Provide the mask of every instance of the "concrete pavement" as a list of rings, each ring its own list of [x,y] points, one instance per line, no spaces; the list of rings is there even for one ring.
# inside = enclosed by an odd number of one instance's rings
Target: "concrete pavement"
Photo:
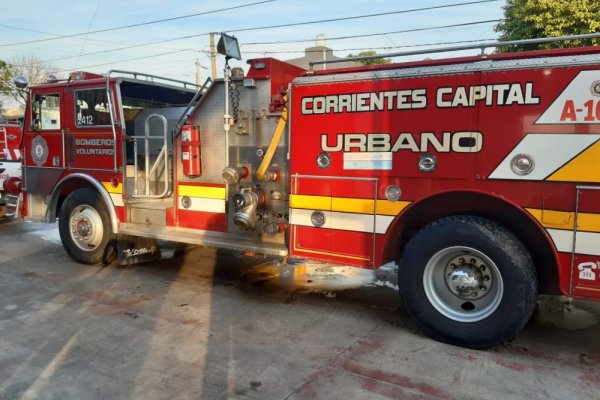
[[[400,306],[397,294],[392,289],[364,284],[362,274],[347,278],[349,271],[282,268],[273,259],[245,257],[235,253],[199,247],[178,256],[139,265],[91,267],[74,263],[60,246],[55,226],[7,222],[0,223],[0,399],[391,399],[600,399],[600,321],[598,304],[584,303],[567,304],[560,298],[543,298],[541,309],[519,337],[510,344],[488,351],[467,350],[435,342],[419,333]]]

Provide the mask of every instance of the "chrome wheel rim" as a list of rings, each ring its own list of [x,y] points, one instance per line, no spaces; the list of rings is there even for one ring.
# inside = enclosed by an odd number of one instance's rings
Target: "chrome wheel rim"
[[[96,250],[102,241],[104,233],[102,220],[100,214],[93,208],[87,205],[79,205],[73,209],[70,215],[69,224],[71,238],[74,244],[80,249],[84,251],[92,251]]]
[[[444,316],[455,321],[468,323],[483,320],[492,314],[498,308],[503,296],[503,283],[501,275],[495,263],[483,253],[475,249],[464,246],[454,246],[438,251],[428,262],[423,273],[423,284],[426,295],[433,307]]]

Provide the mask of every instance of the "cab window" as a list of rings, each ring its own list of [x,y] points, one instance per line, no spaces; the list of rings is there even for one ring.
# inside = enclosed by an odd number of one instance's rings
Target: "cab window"
[[[78,90],[75,93],[75,111],[76,126],[80,127],[99,126],[105,126],[110,125],[110,115],[106,89],[100,89]]]
[[[33,103],[32,104],[32,125],[35,130],[56,130],[60,129],[60,98],[59,94],[35,94]]]

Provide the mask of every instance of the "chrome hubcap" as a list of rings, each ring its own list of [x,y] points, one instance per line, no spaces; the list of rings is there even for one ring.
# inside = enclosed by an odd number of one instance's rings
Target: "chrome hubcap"
[[[98,212],[92,207],[85,205],[78,205],[71,213],[69,221],[71,238],[75,245],[82,250],[87,251],[94,251],[100,244],[104,234],[102,220]]]
[[[460,322],[474,322],[482,320],[492,314],[498,307],[501,301],[503,293],[503,280],[495,263],[483,253],[473,248],[462,246],[456,246],[444,249],[435,254],[429,261],[424,269],[423,282],[424,288],[427,298],[436,310],[448,318]]]
[[[450,261],[446,267],[446,282],[452,293],[461,298],[470,300],[475,299],[479,299],[488,293],[488,289],[493,283],[493,276],[484,261],[473,255],[468,256],[460,255]]]

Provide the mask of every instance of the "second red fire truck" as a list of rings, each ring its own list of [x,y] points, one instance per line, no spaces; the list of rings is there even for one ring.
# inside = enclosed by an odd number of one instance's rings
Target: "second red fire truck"
[[[226,68],[225,78],[200,87],[142,74],[115,71],[102,75],[76,71],[66,80],[31,87],[25,120],[24,169],[21,214],[29,220],[57,222],[65,250],[78,262],[94,264],[109,260],[118,241],[134,245],[117,247],[120,259],[155,251],[129,238],[165,239],[373,269],[393,261],[398,263],[398,285],[404,303],[420,326],[433,338],[478,349],[495,345],[512,338],[529,320],[539,292],[600,300],[600,92],[600,48],[585,48],[474,56],[325,71],[307,71],[271,58],[252,59],[246,76]],[[227,57],[240,58],[234,38],[223,35],[220,49]]]

